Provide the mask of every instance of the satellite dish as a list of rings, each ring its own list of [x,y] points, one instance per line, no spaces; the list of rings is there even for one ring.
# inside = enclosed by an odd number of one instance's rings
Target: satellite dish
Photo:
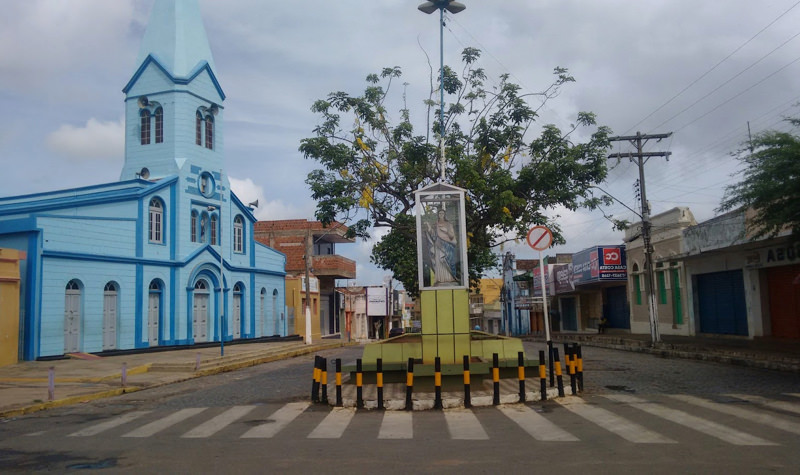
[[[141,96],[140,98],[139,96],[138,102],[139,108],[145,108],[149,105],[149,101],[147,97],[145,96]]]
[[[257,208],[259,204],[259,203],[258,199],[248,204],[248,207],[251,208]]]
[[[150,175],[149,169],[147,167],[143,167],[140,172],[139,175],[142,179],[148,179]]]

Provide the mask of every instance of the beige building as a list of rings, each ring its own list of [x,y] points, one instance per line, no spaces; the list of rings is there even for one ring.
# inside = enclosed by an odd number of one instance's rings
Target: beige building
[[[26,259],[26,252],[12,249],[0,249],[0,366],[8,365],[17,363],[19,359],[20,317],[20,261]]]
[[[677,207],[651,217],[651,241],[653,249],[654,277],[654,285],[660,334],[694,335],[693,325],[689,318],[689,308],[688,287],[683,263],[679,258],[682,253],[683,230],[698,224],[688,207]],[[632,225],[625,232],[626,251],[628,270],[628,295],[631,319],[631,333],[650,333],[650,327],[644,247],[641,232],[641,222]]]

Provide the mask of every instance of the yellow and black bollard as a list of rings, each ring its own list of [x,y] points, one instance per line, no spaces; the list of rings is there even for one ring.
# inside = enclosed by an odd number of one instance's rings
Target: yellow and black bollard
[[[471,406],[470,378],[470,357],[467,355],[463,355],[463,367],[464,389],[465,393],[464,404],[465,408],[470,408]]]
[[[493,353],[493,365],[492,369],[493,385],[493,405],[500,405],[500,396],[499,391],[500,387],[499,368],[499,357],[497,353]]]
[[[539,351],[539,372],[540,382],[541,400],[543,401],[547,399],[547,390],[546,369],[545,362],[544,351]]]
[[[583,393],[583,363],[581,345],[577,345],[577,368],[578,390]]]
[[[518,368],[519,390],[519,402],[524,403],[526,399],[525,388],[525,377],[524,356],[524,352],[518,352]]]
[[[555,369],[555,373],[557,384],[559,397],[564,397],[565,395],[564,391],[562,373],[558,350],[557,348],[553,348],[553,357]]]
[[[319,402],[319,390],[321,371],[320,372],[321,363],[321,356],[315,355],[315,360],[314,365],[312,386],[311,399],[313,403]]]
[[[382,359],[378,358],[376,362],[376,376],[377,398],[377,410],[384,410],[383,389],[383,380]]]
[[[443,407],[441,387],[442,380],[441,379],[441,361],[439,356],[435,356],[435,371],[434,378],[435,388],[434,409],[442,409]]]
[[[414,365],[414,359],[409,357],[407,368],[407,378],[406,397],[405,410],[409,411],[413,410],[413,403],[412,399],[413,387],[413,381],[414,377],[413,373]]]
[[[576,369],[577,365],[577,358],[575,346],[570,347],[570,355],[568,369],[570,377],[570,383],[572,395],[576,395],[577,393]]]
[[[336,407],[343,407],[342,394],[342,384],[341,363],[341,359],[337,358],[335,361],[336,379]]]
[[[356,390],[357,398],[356,407],[360,409],[364,407],[363,394],[363,378],[362,361],[360,358],[356,360]]]
[[[322,357],[321,380],[321,402],[324,404],[328,404],[327,385],[327,358]]]

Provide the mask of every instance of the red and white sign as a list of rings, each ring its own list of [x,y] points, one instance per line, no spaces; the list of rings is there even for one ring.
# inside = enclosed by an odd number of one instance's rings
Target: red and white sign
[[[530,229],[527,235],[527,242],[532,249],[539,251],[543,251],[547,249],[552,245],[553,239],[551,231],[546,226],[535,226]]]
[[[603,256],[603,265],[622,265],[621,253],[618,248],[602,248]]]

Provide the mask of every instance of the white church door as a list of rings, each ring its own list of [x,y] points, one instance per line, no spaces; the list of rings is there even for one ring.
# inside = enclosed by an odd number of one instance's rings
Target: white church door
[[[233,304],[233,338],[236,339],[241,338],[242,306],[241,308],[243,294],[242,289],[242,285],[238,283],[234,285]]]
[[[193,304],[193,338],[195,343],[208,341],[208,311],[209,293],[208,286],[205,280],[198,280],[194,287]]]
[[[118,293],[116,285],[112,282],[108,282],[105,286],[104,291],[103,324],[103,351],[116,349],[117,345],[117,317]]]
[[[150,283],[149,292],[148,315],[148,342],[150,346],[157,346],[159,342],[159,321],[161,312],[162,288],[159,282],[155,280]]]
[[[64,335],[64,353],[80,352],[80,345],[81,309],[81,291],[79,282],[75,280],[71,280],[66,286],[65,293]]]

